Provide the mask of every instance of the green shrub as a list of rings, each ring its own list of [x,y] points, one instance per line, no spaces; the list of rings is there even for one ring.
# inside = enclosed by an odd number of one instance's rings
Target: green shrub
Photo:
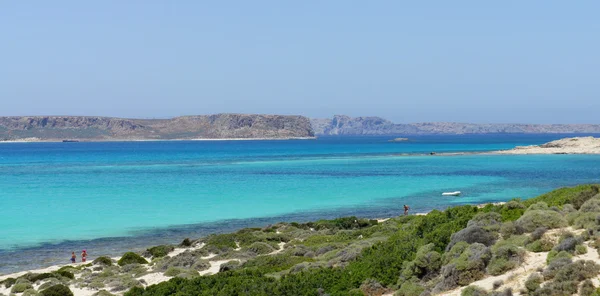
[[[513,221],[509,221],[502,224],[499,231],[503,238],[506,239],[513,235],[520,235],[524,233],[525,231],[521,226],[517,226]]]
[[[577,245],[575,249],[576,254],[580,255],[585,254],[588,252],[587,247],[583,245]]]
[[[172,277],[179,275],[180,273],[184,272],[184,269],[175,267],[169,267],[164,273],[165,276]]]
[[[518,266],[522,262],[525,252],[516,245],[512,244],[508,241],[500,241],[491,248],[493,256],[487,268],[488,272],[493,275],[499,275]]]
[[[555,281],[565,282],[568,281],[575,281],[579,282],[588,279],[596,277],[600,271],[600,266],[593,261],[589,261],[579,260],[563,267],[558,270],[554,278]]]
[[[588,200],[580,207],[579,211],[582,212],[600,212],[600,199],[592,198]]]
[[[139,255],[135,253],[131,252],[126,252],[117,262],[119,266],[124,266],[124,265],[136,263],[141,264],[148,264],[148,261]]]
[[[553,211],[543,210],[528,210],[516,221],[516,225],[523,227],[526,231],[531,232],[540,227],[545,227],[549,229],[558,228],[567,226],[567,222],[561,215],[561,214]]]
[[[0,283],[2,283],[5,287],[6,288],[8,289],[9,288],[16,283],[16,279],[14,278],[8,277],[10,278],[7,278],[1,282]]]
[[[22,292],[21,296],[38,296],[39,294],[36,290],[32,288],[33,289],[28,289]]]
[[[554,258],[547,266],[542,273],[544,277],[545,280],[553,279],[560,269],[561,269],[571,264],[572,262],[570,258]]]
[[[21,283],[17,283],[12,286],[11,293],[21,293],[28,289],[32,289],[33,287],[31,283],[27,282],[19,282]]]
[[[472,226],[478,226],[487,230],[495,231],[499,230],[502,223],[502,217],[499,213],[493,212],[488,212],[484,213],[480,213],[476,215],[468,222],[467,227]]]
[[[547,203],[542,201],[543,202],[540,202],[533,204],[527,208],[527,211],[542,210],[549,210],[549,208]]]
[[[540,288],[541,284],[543,281],[543,280],[542,276],[538,273],[534,273],[530,275],[525,282],[525,287],[528,291],[532,292]]]
[[[113,263],[111,258],[104,256],[102,256],[97,258],[91,262],[95,265],[112,266]]]
[[[413,282],[407,281],[401,285],[398,291],[394,293],[394,296],[418,296],[425,291],[425,288],[419,284]]]
[[[53,272],[53,273],[69,279],[74,279],[74,273],[67,270],[60,269],[58,270]]]
[[[59,284],[50,287],[40,292],[40,296],[73,296],[73,294],[71,290],[66,286],[61,284]]]
[[[527,246],[526,244],[526,249],[532,252],[546,252],[550,251],[554,247],[551,241],[547,239],[542,239],[531,242]]]
[[[592,296],[596,290],[594,285],[591,280],[587,279],[582,284],[580,288],[579,295],[582,296]]]
[[[101,290],[97,292],[92,295],[93,296],[115,296],[115,295],[105,290]]]
[[[268,254],[274,251],[274,248],[270,245],[266,243],[262,242],[256,242],[252,244],[248,247],[249,251],[255,254],[260,255]]]
[[[56,276],[56,274],[50,273],[46,273],[38,274],[34,273],[30,273],[23,276],[28,279],[30,282],[35,283],[35,282],[49,278],[55,278]]]
[[[457,243],[462,241],[466,242],[470,244],[475,243],[480,243],[486,246],[490,246],[493,245],[497,238],[497,237],[494,233],[476,225],[472,225],[455,233],[451,235],[451,240],[446,249],[449,250]]]
[[[193,269],[197,271],[205,270],[209,268],[210,264],[207,260],[201,259],[201,256],[195,251],[186,251],[182,253],[170,258],[166,258],[157,264],[157,270],[165,271],[172,267],[187,269]]]
[[[551,264],[553,260],[562,258],[566,258],[570,260],[572,257],[573,256],[569,253],[565,251],[563,251],[559,252],[555,250],[553,250],[548,253],[547,258],[546,260],[547,264]]]
[[[467,246],[458,258],[453,259],[441,269],[442,281],[438,283],[434,289],[434,292],[438,293],[444,291],[460,286],[464,286],[482,278],[485,276],[485,269],[487,264],[491,258],[491,251],[485,245],[478,243]],[[462,248],[462,246],[457,244],[455,247]]]
[[[160,258],[166,256],[172,251],[176,248],[175,247],[170,245],[162,245],[158,246],[152,247],[146,250],[144,254],[148,257],[156,258]]]
[[[488,294],[486,290],[481,288],[482,287],[474,286],[469,286],[465,288],[464,288],[461,293],[461,296],[487,296]]]

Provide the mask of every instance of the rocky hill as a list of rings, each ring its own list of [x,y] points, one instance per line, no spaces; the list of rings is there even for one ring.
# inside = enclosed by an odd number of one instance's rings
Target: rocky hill
[[[424,123],[396,124],[388,120],[378,117],[351,117],[343,115],[337,115],[330,119],[311,119],[312,126],[316,135],[387,135],[410,134],[475,134],[498,133],[600,133],[600,124],[485,124],[463,123],[432,122]]]
[[[136,140],[201,139],[260,138],[300,138],[313,137],[314,135],[308,118],[300,116],[231,114],[218,114],[214,115],[187,116],[168,119],[132,119],[101,117],[67,116],[42,116],[0,117],[0,140],[24,140],[59,141],[67,139],[72,140]]]

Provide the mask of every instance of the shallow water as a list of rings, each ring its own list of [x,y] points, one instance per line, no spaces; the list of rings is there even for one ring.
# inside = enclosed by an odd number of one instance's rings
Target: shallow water
[[[517,197],[528,198],[559,187],[600,181],[600,155],[480,155],[428,156],[427,152],[486,151],[511,148],[517,145],[541,144],[565,135],[472,135],[468,136],[414,136],[410,142],[390,143],[390,137],[328,137],[315,140],[280,141],[132,142],[91,143],[0,143],[0,272],[7,272],[65,261],[71,251],[86,248],[94,255],[113,254],[149,245],[178,242],[185,237],[192,237],[249,226],[259,226],[280,221],[304,221],[348,215],[379,217],[399,214],[403,204],[409,204],[415,213],[459,204],[503,201]],[[462,197],[441,197],[441,191],[463,191]]]

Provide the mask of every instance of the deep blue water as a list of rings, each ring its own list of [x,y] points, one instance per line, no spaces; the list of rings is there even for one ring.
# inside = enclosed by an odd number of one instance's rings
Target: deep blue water
[[[518,145],[539,144],[564,137],[567,135],[467,135],[463,136],[409,136],[410,142],[390,143],[391,137],[326,137],[315,140],[265,141],[180,141],[158,142],[48,143],[0,143],[0,273],[65,262],[71,252],[86,248],[92,256],[113,255],[157,244],[178,242],[186,237],[194,237],[251,226],[261,226],[279,221],[305,221],[349,215],[380,217],[400,214],[402,204],[409,204],[416,213],[460,204],[502,201],[517,197],[528,198],[559,187],[600,181],[600,155],[481,155],[429,156],[429,152],[463,152],[508,149]],[[442,197],[440,192],[462,190],[462,197]]]

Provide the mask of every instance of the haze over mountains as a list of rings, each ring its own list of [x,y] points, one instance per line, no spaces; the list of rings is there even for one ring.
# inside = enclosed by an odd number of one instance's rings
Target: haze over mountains
[[[326,119],[310,119],[304,116],[245,114],[218,114],[214,115],[185,116],[168,119],[132,119],[105,117],[67,116],[36,116],[0,117],[0,141],[16,141],[20,140],[41,141],[86,140],[92,141],[115,140],[160,140],[183,139],[221,139],[244,138],[276,139],[299,138],[309,138],[320,135],[405,135],[428,134],[477,134],[510,133],[600,133],[600,124],[495,124],[449,123],[442,122],[398,124],[379,117],[352,117],[339,115]]]
[[[486,124],[464,123],[442,122],[433,122],[398,124],[379,117],[351,117],[343,115],[337,115],[329,119],[311,119],[311,124],[316,135],[399,135],[422,134],[470,134],[515,133],[600,133],[600,124]]]

